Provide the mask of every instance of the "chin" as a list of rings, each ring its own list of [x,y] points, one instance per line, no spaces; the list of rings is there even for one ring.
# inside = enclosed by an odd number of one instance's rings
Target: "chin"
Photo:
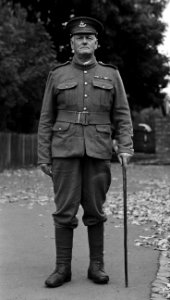
[[[82,56],[82,54],[86,55],[90,55],[91,53],[91,51],[85,50],[81,51],[78,53],[81,54]]]

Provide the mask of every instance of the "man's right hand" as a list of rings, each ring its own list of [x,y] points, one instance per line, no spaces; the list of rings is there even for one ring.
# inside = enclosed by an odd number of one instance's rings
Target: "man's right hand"
[[[40,164],[40,169],[47,175],[51,177],[52,177],[52,165],[50,164]]]

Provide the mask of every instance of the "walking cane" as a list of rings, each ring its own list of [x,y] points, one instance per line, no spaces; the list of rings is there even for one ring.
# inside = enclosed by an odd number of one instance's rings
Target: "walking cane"
[[[126,167],[122,161],[122,166],[123,184],[123,195],[124,217],[124,262],[125,280],[125,287],[128,287],[128,256],[127,239],[127,176]]]
[[[126,167],[122,159],[122,166],[123,184],[123,197],[124,215],[124,262],[125,280],[125,287],[128,287],[128,255],[127,238],[127,176]],[[118,149],[117,145],[116,140],[113,140],[113,147],[116,154],[118,155]]]

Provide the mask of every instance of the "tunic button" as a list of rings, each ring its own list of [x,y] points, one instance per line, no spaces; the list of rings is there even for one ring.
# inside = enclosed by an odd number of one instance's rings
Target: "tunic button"
[[[85,82],[83,83],[86,85],[89,83]]]
[[[58,129],[61,130],[61,127]]]
[[[87,94],[84,94],[84,97],[87,98]]]
[[[84,110],[87,110],[86,106],[85,108],[84,106]]]
[[[84,70],[84,73],[87,74],[87,72],[88,71]]]

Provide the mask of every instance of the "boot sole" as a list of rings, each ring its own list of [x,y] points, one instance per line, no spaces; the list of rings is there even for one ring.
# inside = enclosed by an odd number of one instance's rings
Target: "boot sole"
[[[64,281],[56,283],[57,284],[49,284],[46,282],[45,281],[45,286],[49,288],[55,288],[63,285],[64,283],[72,281],[71,280],[71,275],[67,277],[64,279]]]

